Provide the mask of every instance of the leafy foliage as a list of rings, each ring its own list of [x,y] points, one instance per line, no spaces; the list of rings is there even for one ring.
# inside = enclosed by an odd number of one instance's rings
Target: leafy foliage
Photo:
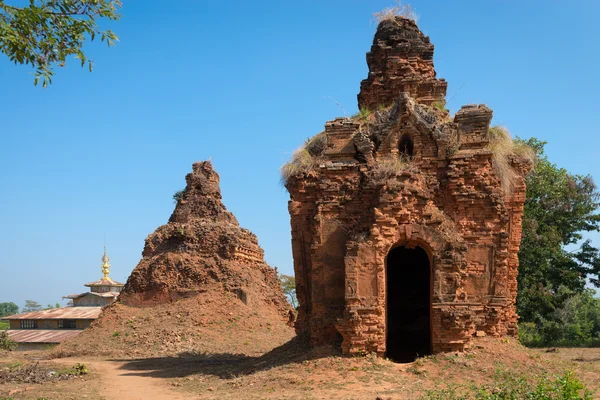
[[[14,302],[2,302],[4,303],[0,303],[0,318],[11,315],[18,314],[19,308]]]
[[[531,347],[562,346],[572,347],[577,346],[600,346],[600,298],[595,298],[593,290],[587,289],[580,293],[574,293],[563,286],[557,291],[556,296],[562,298],[562,304],[540,322],[522,322],[519,327],[519,339],[521,343]]]
[[[98,19],[116,20],[121,17],[116,10],[121,7],[121,0],[30,0],[27,6],[19,7],[7,4],[4,0],[0,0],[0,51],[16,64],[29,64],[36,70],[34,81],[36,86],[41,79],[44,88],[51,83],[55,66],[64,67],[68,56],[73,56],[81,61],[81,67],[87,65],[91,72],[93,64],[82,50],[86,38],[94,40],[97,35],[111,47],[119,38],[110,30],[101,30],[97,24]]]
[[[22,309],[23,314],[24,313],[29,312],[39,311],[43,309],[42,305],[37,302],[38,301],[29,300],[25,300],[25,305]]]
[[[14,342],[9,336],[6,330],[0,332],[0,350],[6,350],[10,351],[15,349],[17,346],[16,342]]]
[[[173,194],[173,199],[175,204],[179,203],[183,196],[184,190],[179,190]]]
[[[525,143],[536,150],[537,158],[536,168],[527,178],[527,195],[525,203],[523,223],[523,234],[519,259],[520,263],[518,281],[519,288],[517,301],[518,311],[522,321],[542,324],[550,319],[559,322],[557,310],[565,309],[567,300],[576,293],[584,293],[587,279],[596,286],[600,286],[600,254],[598,248],[592,246],[590,240],[582,240],[585,232],[600,231],[600,215],[598,211],[600,196],[591,176],[574,175],[550,162],[544,153],[545,143],[532,138]]]
[[[600,299],[594,298],[594,291],[585,287],[587,281],[600,287],[600,251],[588,240],[584,240],[584,233],[600,230],[600,216],[597,209],[600,204],[600,194],[590,176],[574,175],[550,162],[544,152],[545,142],[532,138],[527,141],[518,141],[534,149],[536,153],[536,168],[527,178],[527,195],[524,208],[523,231],[519,260],[517,309],[521,319],[519,336],[522,343],[531,346],[558,345],[600,345]]]
[[[297,308],[298,304],[296,294],[296,285],[295,278],[296,277],[282,274],[279,274],[279,278],[281,282],[282,288],[284,293],[294,308]]]

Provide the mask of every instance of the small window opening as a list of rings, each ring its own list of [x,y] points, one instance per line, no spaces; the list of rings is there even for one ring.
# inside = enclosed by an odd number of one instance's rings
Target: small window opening
[[[399,149],[400,155],[405,157],[412,158],[413,156],[414,148],[414,144],[412,138],[407,134],[406,134],[401,137],[399,144]]]
[[[37,321],[38,320],[20,320],[20,328],[23,329],[37,329],[38,326]]]
[[[76,329],[76,321],[74,320],[59,320],[58,323],[58,328],[61,329]]]

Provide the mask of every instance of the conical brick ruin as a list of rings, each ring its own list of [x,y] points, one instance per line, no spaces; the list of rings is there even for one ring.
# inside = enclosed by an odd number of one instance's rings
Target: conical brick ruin
[[[73,355],[146,356],[234,352],[254,355],[263,353],[291,339],[294,331],[290,328],[294,314],[283,293],[276,269],[270,267],[264,260],[264,253],[253,233],[239,226],[238,222],[222,203],[218,176],[209,161],[193,163],[193,171],[186,176],[186,188],[177,196],[177,204],[167,224],[159,227],[147,237],[141,259],[129,277],[117,301],[103,310],[99,318],[73,340],[61,344],[55,351],[56,355],[64,356]]]
[[[473,336],[516,335],[518,318],[515,310],[518,258],[525,191],[524,175],[532,168],[531,159],[508,139],[500,151],[495,137],[489,133],[492,111],[484,105],[465,105],[451,118],[445,108],[446,81],[436,78],[433,62],[433,46],[413,20],[397,17],[380,23],[367,59],[370,74],[362,83],[358,99],[360,114],[352,118],[339,118],[325,123],[325,131],[307,141],[282,170],[291,199],[289,204],[292,232],[292,243],[299,309],[296,331],[307,332],[313,345],[333,343],[339,345],[345,354],[373,352],[400,361],[411,361],[418,355],[469,348]]]
[[[264,253],[255,235],[247,229],[240,227],[234,215],[227,211],[221,200],[219,177],[209,161],[194,163],[192,172],[186,176],[186,188],[181,192],[176,207],[167,224],[160,227],[147,237],[141,260],[130,275],[120,297],[122,304],[137,306],[158,304],[192,296],[209,291],[225,291],[234,293],[245,303],[261,302],[274,308],[285,318],[289,318],[290,305],[285,298],[276,271],[264,261]]]

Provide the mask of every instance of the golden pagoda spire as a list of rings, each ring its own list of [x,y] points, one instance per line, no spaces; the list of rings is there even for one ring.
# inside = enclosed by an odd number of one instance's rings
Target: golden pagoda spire
[[[109,279],[109,272],[110,268],[109,259],[106,252],[106,243],[104,243],[104,254],[102,258],[102,263],[103,261],[102,267],[103,279]]]

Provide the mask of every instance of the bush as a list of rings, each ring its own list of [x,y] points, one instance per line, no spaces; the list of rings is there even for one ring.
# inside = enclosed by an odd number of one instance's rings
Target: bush
[[[184,190],[179,190],[173,194],[173,199],[175,204],[176,204],[181,200],[183,196]]]
[[[0,350],[6,350],[11,351],[17,348],[17,344],[15,341],[10,338],[7,331],[1,331],[0,334]]]
[[[600,299],[594,297],[594,291],[589,289],[581,293],[574,294],[562,286],[557,292],[557,296],[566,297],[562,305],[555,309],[553,313],[537,323],[531,322],[523,322],[519,324],[519,339],[522,344],[531,347],[560,346],[577,347],[590,346],[600,346]]]

